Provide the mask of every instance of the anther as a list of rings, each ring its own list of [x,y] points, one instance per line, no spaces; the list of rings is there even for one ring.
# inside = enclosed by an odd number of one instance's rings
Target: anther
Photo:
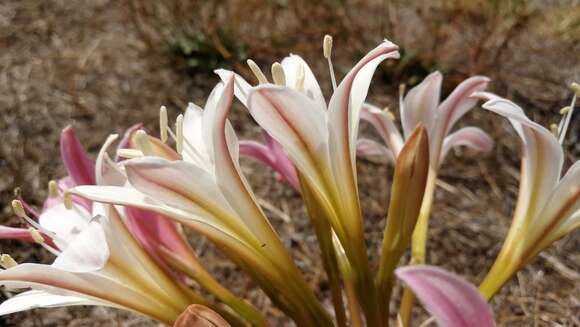
[[[332,51],[333,40],[332,36],[328,35],[326,35],[324,36],[323,45],[323,54],[326,59],[330,59]]]
[[[577,97],[580,97],[580,84],[576,82],[572,82],[570,86],[570,87],[575,93]]]
[[[559,135],[559,129],[557,124],[553,123],[550,125],[550,129],[552,133],[555,137],[558,137]]]
[[[281,64],[277,62],[276,62],[272,65],[271,70],[272,77],[273,79],[275,84],[279,85],[284,86],[286,85],[286,81],[285,74],[283,68]]]
[[[139,130],[135,132],[135,141],[140,150],[146,155],[153,155],[153,151],[152,146],[150,142],[149,137],[147,134],[144,130]]]
[[[50,198],[55,198],[59,196],[58,186],[56,182],[57,181],[51,180],[48,184],[48,194]]]
[[[45,243],[45,239],[37,229],[32,227],[29,227],[28,230],[34,242],[41,244]]]
[[[74,209],[73,208],[72,194],[69,192],[65,192],[63,196],[63,203],[66,209],[70,210]]]
[[[167,141],[168,137],[168,131],[167,133],[168,125],[168,121],[167,110],[165,106],[161,106],[160,109],[159,117],[160,121],[160,137],[162,142],[164,143]]]
[[[23,218],[27,217],[27,216],[21,201],[17,200],[13,200],[12,203],[12,207],[14,212],[19,218]]]
[[[250,69],[256,77],[258,80],[259,84],[267,84],[268,82],[267,78],[259,67],[253,60],[249,59],[246,61]]]
[[[183,132],[183,115],[181,114],[177,117],[175,125],[176,135],[176,149],[179,154],[182,154],[183,148],[183,143],[184,139]]]
[[[18,264],[10,255],[6,254],[2,254],[1,256],[0,254],[0,264],[4,269],[8,269],[18,265]]]
[[[563,107],[560,111],[561,116],[562,115],[566,115],[569,111],[570,113],[571,107],[569,106],[565,106],[567,107]]]
[[[118,149],[117,151],[117,155],[120,157],[130,159],[142,157],[144,156],[143,152],[139,150],[135,149]]]

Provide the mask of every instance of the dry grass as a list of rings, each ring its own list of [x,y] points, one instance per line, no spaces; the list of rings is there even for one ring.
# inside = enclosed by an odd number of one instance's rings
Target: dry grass
[[[166,56],[166,41],[202,33],[221,62],[244,72],[240,59],[249,55],[264,66],[291,51],[305,56],[323,81],[327,75],[319,46],[323,33],[334,33],[337,72],[341,76],[358,56],[387,35],[405,49],[402,63],[383,66],[369,97],[373,102],[395,108],[394,97],[398,83],[416,83],[427,71],[438,68],[446,72],[445,92],[468,74],[483,73],[494,79],[493,90],[516,100],[527,108],[527,113],[545,125],[558,119],[556,111],[565,104],[569,93],[563,85],[580,76],[580,63],[578,59],[580,8],[572,6],[572,1],[532,2],[508,1],[506,6],[474,5],[468,1],[441,1],[425,6],[422,2],[344,1],[323,1],[317,5],[305,0],[293,1],[162,2],[64,1],[7,0],[0,3],[0,150],[0,224],[20,225],[12,216],[8,204],[16,187],[36,206],[45,198],[47,181],[62,175],[57,143],[60,129],[69,123],[75,126],[81,139],[94,154],[109,132],[119,132],[138,121],[155,131],[157,108],[164,103],[174,116],[191,100],[200,103],[218,78],[188,66],[187,56]],[[508,124],[486,113],[477,110],[466,119],[490,132],[497,143],[493,153],[484,158],[465,152],[449,158],[441,172],[442,187],[437,191],[429,247],[430,261],[478,282],[498,251],[509,223],[517,191],[519,144]],[[500,326],[579,326],[580,286],[578,281],[580,240],[577,232],[559,242],[526,268],[492,301]],[[299,196],[273,179],[271,173],[254,163],[244,161],[244,169],[259,197],[280,210],[266,210],[312,285],[327,299],[327,286],[318,260],[316,243]],[[128,313],[102,308],[36,310],[0,318],[0,326],[149,326],[153,323]],[[375,255],[382,232],[392,170],[385,165],[361,160],[359,165],[361,193],[371,253]],[[249,280],[202,239],[192,235],[193,243],[212,272],[239,294],[246,296],[280,325],[288,324]],[[0,251],[12,254],[19,262],[50,262],[51,257],[34,246],[2,241]],[[242,137],[257,137],[259,130],[239,106],[231,118]],[[580,120],[576,116],[567,148],[568,164],[580,157]],[[425,316],[420,308],[416,315]]]

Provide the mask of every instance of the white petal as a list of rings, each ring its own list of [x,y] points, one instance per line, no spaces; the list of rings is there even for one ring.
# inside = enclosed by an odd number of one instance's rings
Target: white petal
[[[396,157],[402,148],[404,141],[402,136],[387,112],[377,107],[367,103],[364,103],[361,112],[361,119],[368,121],[377,131],[394,155]]]
[[[218,74],[221,79],[224,83],[233,75],[235,79],[234,80],[234,93],[237,99],[247,108],[247,100],[250,91],[252,87],[244,78],[237,74],[231,71],[223,69],[214,70],[217,75]]]
[[[442,75],[437,71],[427,76],[421,83],[410,90],[404,99],[404,103],[401,109],[401,121],[403,128],[405,139],[409,136],[418,123],[422,123],[428,130],[432,126],[438,105],[439,106],[442,79]]]
[[[85,210],[82,206],[73,203],[73,208],[70,210],[65,208],[64,204],[60,203],[42,212],[39,218],[39,224],[43,227],[59,236],[55,241],[56,245],[60,248],[64,248],[70,242],[87,226],[91,217],[90,213]],[[61,240],[65,242],[65,244],[61,244]]]
[[[183,126],[184,138],[186,142],[186,146],[183,152],[183,160],[196,164],[197,166],[209,169],[211,160],[208,148],[212,147],[210,142],[208,145],[203,137],[203,109],[192,103],[189,103],[184,115]],[[188,146],[194,147],[190,150]]]
[[[105,304],[97,301],[75,296],[53,294],[40,290],[31,290],[19,294],[12,297],[0,304],[0,316],[3,315],[19,312],[37,308],[49,308],[82,305],[103,305]]]
[[[57,268],[72,272],[91,272],[101,270],[106,264],[110,253],[105,234],[98,218],[95,218],[75,237],[55,260],[52,265]]]
[[[440,164],[449,152],[451,148],[461,146],[466,146],[478,151],[486,153],[492,150],[494,142],[489,135],[479,128],[475,127],[464,127],[446,137],[444,141],[439,162]]]
[[[304,91],[308,97],[318,104],[316,109],[322,110],[320,109],[326,108],[326,102],[319,85],[312,71],[306,62],[298,55],[291,54],[291,55],[283,59],[281,63],[285,73],[286,81],[286,85],[295,90],[298,78],[298,73],[302,66],[304,70]]]

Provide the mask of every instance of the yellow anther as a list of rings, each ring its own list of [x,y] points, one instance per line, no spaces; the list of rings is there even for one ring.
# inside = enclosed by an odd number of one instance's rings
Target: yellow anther
[[[19,200],[13,200],[12,203],[12,207],[14,212],[19,218],[23,218],[27,217],[27,216],[21,201]]]
[[[138,148],[146,155],[153,155],[153,149],[151,143],[147,134],[144,130],[137,130],[134,137]]]
[[[36,228],[30,227],[29,226],[28,230],[31,236],[35,243],[42,244],[45,242],[44,238],[41,234]]]
[[[247,63],[250,69],[256,77],[258,80],[259,84],[267,84],[268,82],[267,78],[259,67],[253,60],[249,59],[248,58]]]
[[[566,113],[570,112],[571,108],[570,106],[565,106],[567,107],[563,107],[560,111],[560,114],[563,115],[568,114]]]
[[[572,82],[570,86],[571,89],[575,92],[576,96],[580,97],[580,84],[576,82]]]
[[[63,197],[63,201],[65,208],[69,210],[73,209],[73,207],[72,194],[69,192],[65,192]]]
[[[558,125],[554,123],[553,122],[550,126],[550,129],[553,135],[557,137],[559,136]]]
[[[118,150],[117,151],[117,155],[121,157],[129,159],[142,157],[145,155],[140,150],[134,149],[120,149]]]
[[[401,98],[402,98],[406,90],[406,85],[404,84],[400,84],[399,87],[399,94]]]
[[[181,154],[183,150],[184,137],[183,134],[183,115],[181,114],[177,117],[175,125],[176,133],[176,149],[179,154]]]
[[[167,141],[168,137],[168,119],[167,110],[165,106],[161,106],[160,109],[159,117],[160,121],[160,137],[162,142],[164,143]]]
[[[4,269],[8,269],[18,265],[18,264],[10,255],[6,254],[2,254],[1,256],[0,254],[0,264]]]
[[[326,35],[324,36],[323,45],[323,55],[326,59],[330,59],[332,52],[333,40],[332,36],[328,35]]]
[[[385,111],[385,114],[388,119],[392,121],[396,120],[395,119],[395,115],[392,112],[388,111]]]
[[[56,182],[57,181],[51,180],[48,184],[48,194],[50,198],[55,198],[59,196],[58,186]]]
[[[274,83],[278,85],[284,86],[286,85],[286,81],[285,74],[283,68],[281,64],[277,62],[276,62],[272,65],[271,69],[272,77],[274,81]]]

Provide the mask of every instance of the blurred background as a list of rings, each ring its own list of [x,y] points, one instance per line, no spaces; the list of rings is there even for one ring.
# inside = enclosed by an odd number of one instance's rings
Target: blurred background
[[[400,60],[386,62],[376,71],[368,101],[397,110],[398,84],[415,85],[431,71],[440,70],[444,75],[444,96],[469,75],[482,74],[492,78],[491,90],[520,104],[531,118],[545,126],[560,121],[559,110],[571,100],[570,82],[580,80],[580,1],[471,1],[467,0],[413,1],[361,0],[240,0],[218,1],[4,0],[0,2],[0,224],[17,226],[21,223],[13,217],[8,203],[17,191],[33,205],[40,206],[47,193],[47,182],[64,174],[58,151],[59,130],[70,124],[93,155],[109,133],[120,133],[138,121],[157,134],[158,108],[166,104],[172,118],[183,111],[190,100],[201,105],[218,79],[212,72],[217,67],[232,68],[254,82],[244,61],[252,57],[266,73],[272,63],[291,53],[300,54],[311,65],[328,96],[331,89],[326,63],[322,55],[322,39],[325,33],[334,36],[333,58],[337,75],[340,79],[360,57],[386,37],[402,48]],[[484,156],[459,150],[445,162],[441,175],[443,186],[437,191],[429,245],[429,260],[476,282],[481,280],[499,250],[509,224],[517,191],[519,168],[519,144],[508,122],[476,109],[461,123],[478,125],[491,134],[497,144],[491,154]],[[577,231],[555,245],[515,277],[492,302],[500,326],[580,326],[580,239]],[[274,224],[319,295],[328,298],[328,290],[317,255],[318,250],[298,193],[274,180],[272,172],[253,162],[243,161],[243,169],[264,204]],[[35,310],[0,318],[1,326],[154,326],[154,322],[123,312],[102,308],[67,308]],[[383,163],[359,160],[360,185],[370,250],[375,254],[381,239],[388,200],[392,168]],[[191,235],[192,242],[209,269],[236,293],[242,295],[267,312],[275,327],[288,324],[254,285],[198,235]],[[51,262],[52,257],[37,246],[15,242],[1,242],[0,252],[10,254],[19,262]],[[239,104],[230,117],[241,138],[259,138],[260,130]],[[580,157],[580,114],[575,115],[565,147],[567,155],[566,167]],[[362,132],[376,138],[371,129],[362,127]],[[425,317],[423,310],[417,307],[415,315]],[[2,289],[0,298],[9,294]]]

